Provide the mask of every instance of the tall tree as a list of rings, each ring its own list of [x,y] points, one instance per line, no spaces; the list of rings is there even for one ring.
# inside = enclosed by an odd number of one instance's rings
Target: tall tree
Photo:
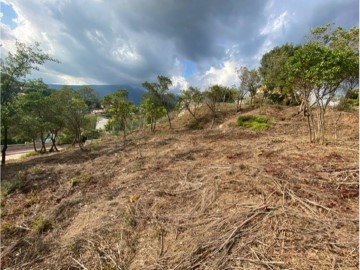
[[[181,91],[181,95],[180,95],[178,103],[179,103],[179,107],[182,111],[182,109],[186,109],[192,116],[196,121],[197,119],[196,115],[197,109],[198,107],[203,98],[202,94],[199,88],[190,86],[188,89],[184,90]]]
[[[305,114],[308,120],[310,142],[318,141],[324,144],[325,120],[325,116],[326,108],[335,97],[336,92],[341,84],[347,77],[349,68],[353,59],[349,53],[345,51],[340,51],[336,49],[332,50],[318,43],[310,42],[295,52],[294,56],[289,59],[287,66],[290,80],[293,84],[301,93],[301,98]],[[316,120],[313,112],[314,106],[317,110]]]
[[[63,109],[61,115],[63,118],[64,128],[69,131],[73,139],[73,144],[74,146],[77,142],[81,150],[83,145],[82,134],[84,130],[85,130],[89,119],[85,117],[89,111],[88,107],[84,100],[80,98],[77,92],[70,87],[66,86],[56,92],[56,99],[57,101],[61,100],[64,104]]]
[[[119,123],[123,131],[123,143],[125,147],[128,124],[128,123],[132,116],[132,115],[136,109],[136,107],[132,102],[128,101],[128,94],[127,90],[120,90],[104,97],[102,103],[106,110],[111,116],[111,120]]]
[[[166,113],[168,120],[170,128],[172,128],[171,120],[170,115],[170,111],[174,108],[175,104],[175,96],[171,93],[169,91],[169,86],[173,85],[172,84],[172,81],[168,78],[164,76],[158,76],[158,82],[153,83],[145,82],[141,85],[148,91],[144,94],[146,98],[149,98],[154,105],[159,107],[163,107],[166,111]]]
[[[151,99],[149,98],[144,97],[141,104],[140,105],[140,112],[143,116],[148,124],[150,124],[151,132],[155,132],[157,120],[166,115],[166,111],[164,107],[163,106],[159,106],[153,103]]]
[[[14,99],[21,90],[19,83],[26,75],[30,74],[33,69],[37,70],[39,69],[38,65],[42,65],[47,61],[52,61],[59,62],[42,51],[38,42],[30,46],[25,45],[24,43],[16,42],[16,49],[15,53],[9,53],[5,60],[1,60],[0,64],[1,68],[1,105],[2,119],[1,123],[3,140],[4,144],[2,150],[2,159],[1,163],[5,164],[6,156],[6,152],[8,145],[8,134],[10,123],[10,119],[12,112],[12,103]]]
[[[242,101],[247,93],[251,94],[250,95],[250,106],[254,105],[253,104],[253,100],[256,94],[257,89],[260,85],[260,77],[258,71],[254,69],[250,70],[246,67],[241,67],[238,71],[238,76],[241,82],[240,85],[238,96],[238,104],[240,100]]]
[[[263,86],[266,86],[266,93],[264,93],[270,101],[277,103],[282,102],[286,99],[289,104],[297,104],[299,103],[297,94],[294,90],[291,84],[289,84],[287,79],[287,75],[285,71],[285,65],[289,58],[294,55],[295,51],[300,47],[289,44],[285,44],[275,48],[263,55],[260,64],[259,72],[262,78],[262,82]]]
[[[95,90],[92,88],[88,86],[85,86],[76,91],[79,94],[80,98],[84,100],[87,105],[89,109],[89,110],[93,110],[97,108],[100,108],[100,101]]]
[[[203,93],[204,97],[204,101],[207,106],[210,110],[212,115],[212,119],[211,128],[213,127],[216,117],[216,114],[219,106],[223,98],[225,91],[224,92],[224,87],[219,85],[212,85],[208,90]]]

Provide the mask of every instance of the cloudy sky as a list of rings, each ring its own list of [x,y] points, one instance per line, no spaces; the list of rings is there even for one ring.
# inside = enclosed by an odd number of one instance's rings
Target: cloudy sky
[[[146,80],[155,81],[157,75],[164,75],[171,78],[177,90],[192,85],[204,88],[216,83],[231,86],[239,83],[235,71],[240,66],[257,68],[262,55],[276,46],[286,43],[301,43],[311,28],[329,23],[348,28],[359,25],[359,0],[245,0],[118,0],[1,0],[1,58],[6,57],[8,51],[12,51],[16,40],[30,44],[35,41],[40,42],[43,50],[61,61],[61,64],[49,63],[41,67],[40,72],[33,72],[33,77],[41,77],[47,83],[70,84],[126,84],[137,86]]]

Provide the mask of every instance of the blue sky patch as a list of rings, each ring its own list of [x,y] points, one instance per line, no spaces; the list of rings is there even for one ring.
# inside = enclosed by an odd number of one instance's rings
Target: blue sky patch
[[[2,2],[0,3],[1,7],[1,13],[3,13],[1,20],[2,23],[7,25],[12,29],[16,28],[17,25],[16,24],[13,20],[17,18],[17,15],[11,5],[8,5]]]
[[[195,64],[191,61],[187,60],[183,60],[182,62],[184,67],[183,74],[183,75],[185,78],[189,78],[191,76],[196,72],[196,68]]]

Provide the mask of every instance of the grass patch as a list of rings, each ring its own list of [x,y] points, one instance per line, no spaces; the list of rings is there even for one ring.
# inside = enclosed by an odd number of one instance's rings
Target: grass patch
[[[47,219],[41,217],[34,220],[31,225],[31,229],[40,234],[51,230],[55,227],[53,222]]]
[[[21,156],[21,158],[25,158],[35,156],[40,155],[40,153],[35,151],[31,151]]]
[[[237,120],[237,125],[240,127],[248,128],[253,130],[256,131],[262,131],[268,129],[270,126],[270,119],[266,117],[262,116],[256,116],[246,115],[244,116],[240,116]]]
[[[4,196],[14,192],[18,190],[21,192],[25,185],[26,175],[26,173],[24,172],[19,172],[15,177],[15,178],[10,180],[4,181],[1,182],[1,196]]]
[[[84,183],[88,182],[91,178],[91,176],[87,174],[83,174],[76,176],[72,177],[69,181],[70,181],[72,187],[79,185],[80,183]]]

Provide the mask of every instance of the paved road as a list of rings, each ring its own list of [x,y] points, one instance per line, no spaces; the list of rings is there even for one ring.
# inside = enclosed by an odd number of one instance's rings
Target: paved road
[[[32,152],[34,151],[33,144],[17,144],[15,145],[8,145],[8,147],[6,153],[6,158],[7,160],[14,159],[18,159],[20,158],[27,153]],[[47,149],[50,149],[51,145],[51,143],[47,143],[46,146]],[[41,144],[37,144],[37,149],[40,150],[41,148]],[[58,145],[58,148],[60,151],[61,147],[60,149]],[[1,148],[2,150],[2,145]]]

